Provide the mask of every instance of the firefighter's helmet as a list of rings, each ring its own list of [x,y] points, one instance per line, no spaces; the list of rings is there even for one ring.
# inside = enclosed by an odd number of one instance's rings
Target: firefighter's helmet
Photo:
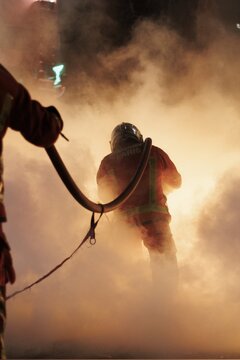
[[[123,122],[115,127],[112,132],[111,137],[110,145],[112,151],[118,150],[125,146],[129,141],[133,140],[133,142],[140,143],[144,142],[143,141],[143,137],[141,133],[138,128],[134,125],[130,123],[127,123]]]

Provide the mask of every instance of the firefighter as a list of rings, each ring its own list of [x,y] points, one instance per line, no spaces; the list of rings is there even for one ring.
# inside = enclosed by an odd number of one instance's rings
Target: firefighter
[[[8,127],[21,133],[25,139],[36,146],[45,147],[51,146],[57,139],[63,127],[63,122],[60,115],[55,107],[51,106],[47,107],[43,107],[39,102],[32,100],[27,90],[19,83],[13,77],[1,64],[0,67],[0,353],[1,359],[5,359],[4,340],[3,338],[6,319],[6,309],[5,305],[6,293],[6,283],[14,283],[16,278],[11,255],[10,248],[3,230],[3,223],[7,221],[3,198],[4,191],[3,176],[2,154],[3,146],[3,139]]]
[[[161,149],[155,146],[152,146],[148,163],[142,178],[137,188],[129,198],[118,210],[124,219],[130,224],[138,228],[144,245],[148,249],[152,271],[153,283],[164,281],[164,273],[169,275],[173,279],[173,282],[177,281],[177,266],[176,249],[170,227],[171,216],[167,204],[167,195],[173,190],[181,187],[181,176],[167,154]],[[111,153],[104,158],[101,163],[97,175],[97,180],[100,197],[106,199],[106,194],[110,191],[112,196],[117,196],[123,191],[136,171],[139,161],[140,155],[143,149],[143,137],[138,128],[134,125],[130,123],[121,123],[113,129],[110,143],[111,149]]]

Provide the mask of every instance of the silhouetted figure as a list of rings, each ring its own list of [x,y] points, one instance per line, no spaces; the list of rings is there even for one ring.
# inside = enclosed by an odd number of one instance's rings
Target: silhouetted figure
[[[167,199],[166,195],[173,190],[181,187],[181,177],[173,163],[165,152],[161,149],[153,145],[150,154],[149,160],[146,169],[140,182],[137,188],[124,204],[118,210],[124,218],[126,222],[138,228],[140,232],[142,240],[149,253],[154,283],[160,285],[164,283],[167,275],[167,282],[171,278],[175,284],[178,276],[176,249],[170,228],[171,216],[167,204]],[[136,171],[143,148],[143,136],[135,125],[128,123],[123,123],[114,128],[111,137],[111,153],[103,159],[97,174],[97,178],[100,194],[103,197],[110,192],[115,196],[119,195],[125,188]]]
[[[13,77],[1,64],[0,67],[0,158],[0,247],[0,358],[5,359],[4,340],[4,331],[6,319],[5,301],[6,293],[6,283],[14,283],[15,279],[15,273],[10,252],[10,248],[3,230],[2,224],[7,221],[6,213],[3,198],[4,192],[2,156],[3,148],[3,138],[8,128],[19,131],[27,141],[37,146],[46,147],[50,147],[57,139],[63,127],[63,122],[59,113],[53,106],[47,107],[43,107],[39,102],[32,100],[27,90],[19,83]]]

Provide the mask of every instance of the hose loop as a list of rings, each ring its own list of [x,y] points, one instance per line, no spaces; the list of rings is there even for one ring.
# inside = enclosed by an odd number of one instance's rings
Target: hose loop
[[[150,138],[146,138],[143,149],[140,159],[138,167],[134,175],[129,183],[123,192],[116,198],[109,203],[103,204],[96,203],[87,198],[78,187],[74,181],[69,173],[58,152],[54,145],[50,147],[45,149],[56,171],[68,190],[78,203],[85,208],[90,211],[96,213],[104,213],[112,211],[117,208],[125,202],[137,187],[140,181],[148,162],[152,144],[152,140]]]

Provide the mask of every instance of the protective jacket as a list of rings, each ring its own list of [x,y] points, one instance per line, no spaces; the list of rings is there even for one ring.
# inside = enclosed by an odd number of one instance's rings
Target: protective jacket
[[[144,245],[148,248],[150,255],[153,252],[164,253],[171,257],[177,252],[169,225],[171,218],[167,204],[167,199],[166,195],[172,190],[181,186],[181,177],[174,164],[163,150],[155,146],[152,146],[148,163],[141,180],[138,186],[125,203],[120,207],[120,211],[127,220],[127,222],[136,226],[139,228]],[[125,188],[136,171],[140,158],[141,153],[143,148],[143,144],[139,143],[124,148],[118,151],[115,151],[103,159],[97,174],[97,180],[100,192],[100,196],[104,196],[107,191],[111,191],[113,196],[119,195]]]
[[[3,201],[4,188],[3,179],[3,164],[2,159],[3,143],[3,139],[8,127],[21,133],[25,139],[35,145],[43,147],[49,147],[57,140],[58,136],[61,131],[63,126],[63,122],[59,113],[53,106],[46,108],[42,106],[39,102],[32,100],[27,90],[19,83],[13,77],[1,64],[0,67],[0,286],[4,286],[9,280],[12,284],[15,279],[15,273],[12,264],[12,259],[10,253],[10,248],[2,229],[2,223],[7,220],[6,213]]]
[[[163,150],[155,146],[152,146],[148,163],[142,178],[137,188],[129,198],[119,209],[130,215],[149,213],[160,213],[170,215],[168,210],[166,194],[175,188],[181,187],[181,177],[174,164]],[[119,195],[127,185],[136,171],[139,161],[143,146],[142,144],[135,144],[118,151],[116,151],[106,156],[102,161],[97,174],[97,180],[100,190],[102,189],[102,194],[106,190],[112,189],[115,195]]]
[[[6,214],[3,202],[3,194],[4,190],[3,179],[3,170],[2,155],[3,145],[2,140],[6,132],[8,127],[21,133],[26,140],[37,146],[48,147],[52,145],[56,140],[63,127],[63,123],[60,115],[56,109],[52,106],[45,108],[39,102],[32,100],[27,90],[19,83],[12,76],[1,64],[0,67],[0,222],[6,222]]]

